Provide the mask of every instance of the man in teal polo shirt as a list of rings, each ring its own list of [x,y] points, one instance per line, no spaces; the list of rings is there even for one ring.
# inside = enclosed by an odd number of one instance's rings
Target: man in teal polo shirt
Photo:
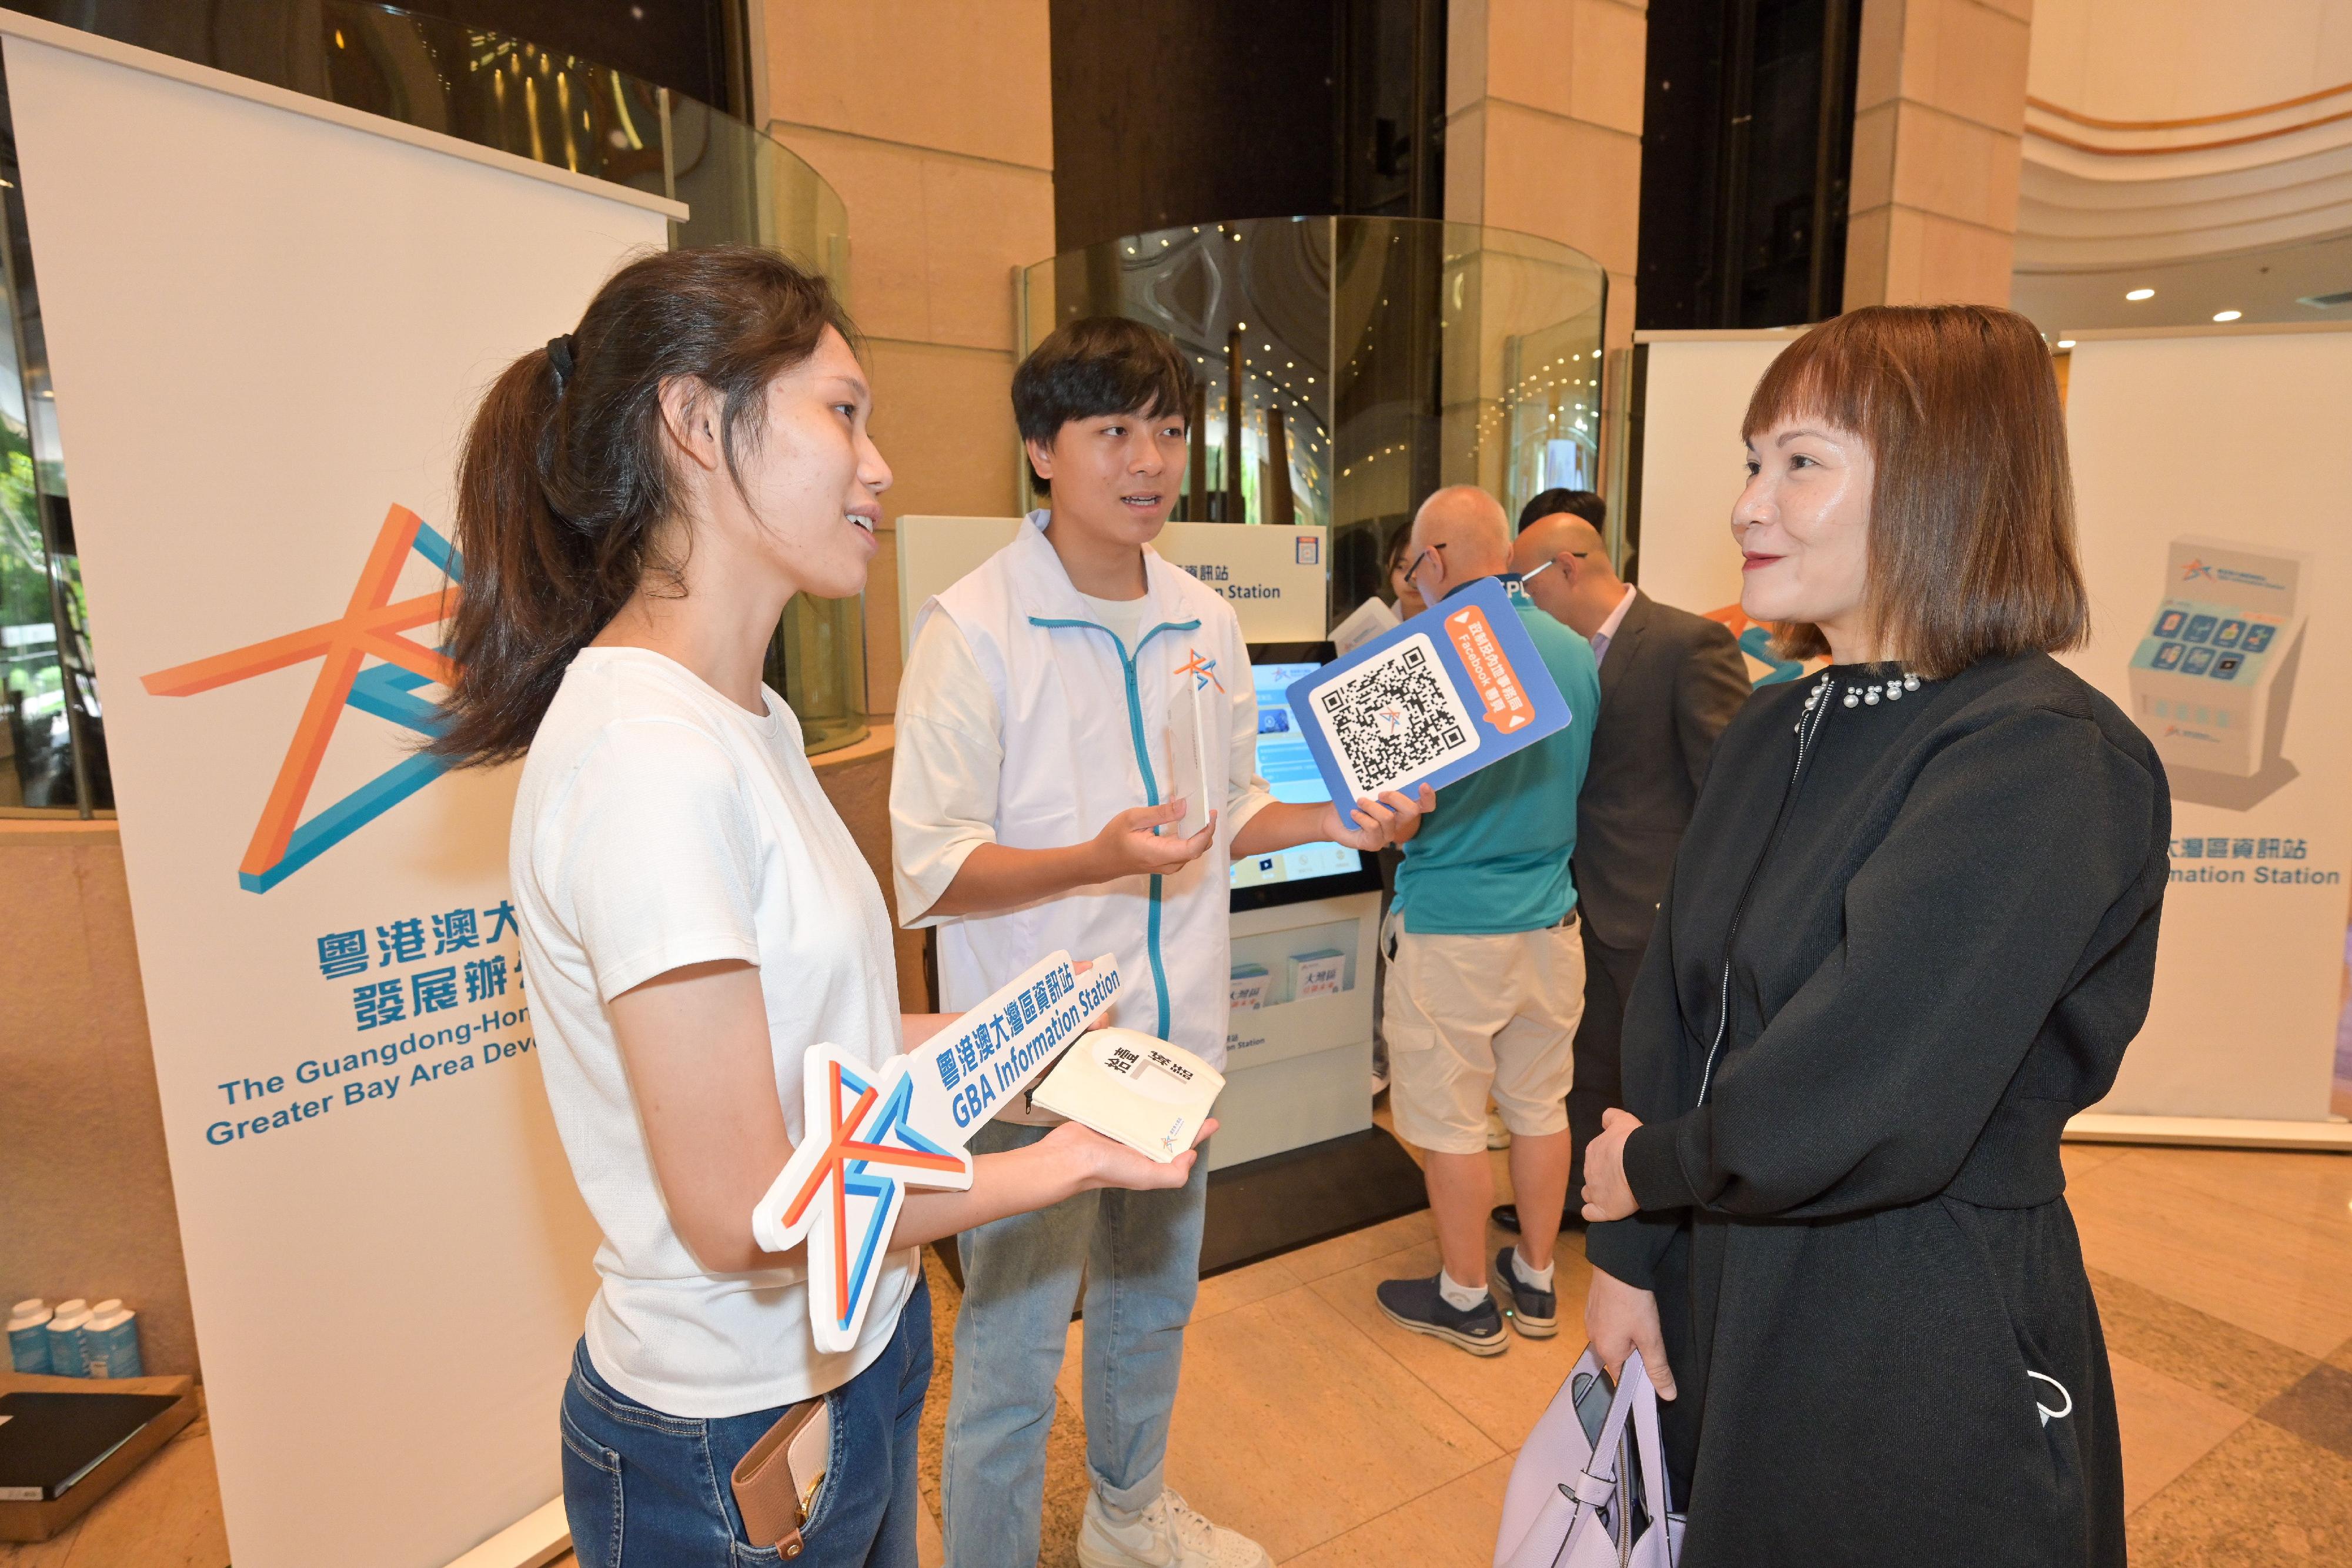
[[[1521,1334],[1542,1339],[1558,1332],[1552,1252],[1571,1158],[1565,1100],[1572,1077],[1572,1040],[1582,1011],[1583,958],[1570,861],[1576,841],[1576,810],[1600,704],[1597,662],[1588,641],[1529,602],[1514,599],[1521,622],[1568,705],[1572,722],[1560,731],[1438,791],[1435,807],[1406,846],[1381,939],[1389,960],[1384,1001],[1395,1132],[1427,1153],[1425,1173],[1443,1263],[1436,1277],[1390,1281],[1377,1287],[1380,1306],[1393,1322],[1484,1355],[1507,1350],[1503,1309]],[[1496,500],[1466,485],[1438,491],[1423,505],[1413,522],[1407,572],[1431,605],[1510,566],[1507,522]],[[1492,1260],[1493,1294],[1485,1245],[1493,1184],[1485,1135],[1489,1095],[1511,1134],[1510,1173],[1524,1231]]]

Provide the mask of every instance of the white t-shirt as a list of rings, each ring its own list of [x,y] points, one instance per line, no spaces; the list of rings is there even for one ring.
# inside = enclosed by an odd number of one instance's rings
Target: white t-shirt
[[[1141,629],[1141,619],[1148,601],[1147,596],[1139,594],[1132,600],[1119,601],[1107,600],[1081,593],[1079,597],[1093,619],[1114,633],[1130,653],[1134,653],[1138,635]]]
[[[847,1382],[887,1346],[917,1276],[916,1250],[888,1256],[857,1347],[846,1354],[819,1354],[813,1343],[803,1269],[707,1274],[677,1235],[662,1199],[607,1008],[613,997],[681,966],[735,958],[758,966],[772,1038],[776,1086],[792,1139],[803,1138],[802,1077],[804,1048],[826,1040],[877,1067],[902,1048],[887,914],[873,874],[813,775],[796,720],[777,693],[764,690],[767,716],[751,715],[672,660],[645,649],[592,646],[577,655],[535,737],[520,782],[509,863],[540,1060],[556,1124],[582,1193],[604,1236],[594,1261],[602,1281],[584,1333],[594,1368],[620,1392],[664,1413],[704,1419],[740,1415],[810,1397]]]

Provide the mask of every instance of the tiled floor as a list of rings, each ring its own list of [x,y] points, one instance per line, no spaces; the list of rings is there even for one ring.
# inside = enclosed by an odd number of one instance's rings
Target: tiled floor
[[[2352,1563],[2352,1157],[2076,1145],[2067,1151],[2071,1196],[2105,1323],[2123,1425],[2133,1563],[2139,1568]],[[1484,1568],[1514,1447],[1581,1350],[1574,1332],[1482,1360],[1393,1328],[1372,1309],[1370,1290],[1380,1279],[1433,1270],[1435,1251],[1426,1214],[1354,1233],[1204,1282],[1191,1333],[1171,1449],[1170,1479],[1212,1517],[1256,1535],[1280,1562],[1320,1568]],[[200,1424],[68,1536],[41,1546],[0,1550],[0,1568],[220,1568],[226,1559],[209,1484],[209,1447]],[[1085,1481],[1074,1325],[1049,1457],[1045,1564],[1066,1565]],[[934,1391],[926,1454],[925,1500],[934,1509],[945,1375]],[[1560,1259],[1565,1312],[1580,1297],[1586,1268],[1571,1250]],[[936,1269],[943,1343],[953,1288]]]
[[[2119,1394],[2134,1563],[2143,1568],[2352,1562],[2352,1157],[2072,1145],[2069,1191],[2101,1305]],[[1370,1300],[1379,1280],[1434,1270],[1436,1252],[1426,1214],[1358,1233],[1208,1282],[1195,1317],[1171,1443],[1170,1479],[1211,1517],[1255,1534],[1283,1563],[1484,1568],[1512,1451],[1582,1349],[1572,1330],[1549,1343],[1516,1340],[1507,1355],[1481,1360],[1387,1323]],[[1580,1300],[1588,1269],[1571,1250],[1559,1259],[1564,1315]],[[1083,1498],[1076,1445],[1055,1455],[1056,1491]],[[1073,1558],[1049,1509],[1048,1568]],[[1076,1396],[1076,1326],[1063,1379],[1066,1402]]]

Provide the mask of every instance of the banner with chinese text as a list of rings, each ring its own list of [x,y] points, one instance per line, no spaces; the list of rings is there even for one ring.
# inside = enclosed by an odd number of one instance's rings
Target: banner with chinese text
[[[2335,677],[2352,664],[2352,444],[2344,440],[2342,411],[2352,404],[2352,331],[2210,329],[2144,336],[2080,332],[2070,367],[2067,402],[2084,566],[2093,596],[2094,640],[2065,662],[2123,706],[2150,737],[2168,771],[2173,804],[2172,861],[2151,1013],[2100,1113],[2320,1124],[2352,1108],[2352,1062],[2338,1066],[2352,842],[2352,712]]]
[[[558,1495],[555,1406],[591,1293],[595,1238],[555,1137],[540,1082],[505,872],[514,770],[452,773],[416,749],[439,724],[440,625],[465,577],[448,519],[454,448],[478,392],[510,357],[571,327],[600,282],[626,255],[664,245],[673,205],[12,15],[0,21],[30,235],[85,581],[149,1019],[228,1536],[239,1568],[435,1568]]]

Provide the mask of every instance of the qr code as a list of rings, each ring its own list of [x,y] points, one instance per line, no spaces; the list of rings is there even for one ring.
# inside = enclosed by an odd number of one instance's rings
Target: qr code
[[[1310,704],[1352,797],[1368,797],[1416,781],[1476,747],[1470,716],[1443,669],[1426,633],[1416,633],[1312,693]]]

